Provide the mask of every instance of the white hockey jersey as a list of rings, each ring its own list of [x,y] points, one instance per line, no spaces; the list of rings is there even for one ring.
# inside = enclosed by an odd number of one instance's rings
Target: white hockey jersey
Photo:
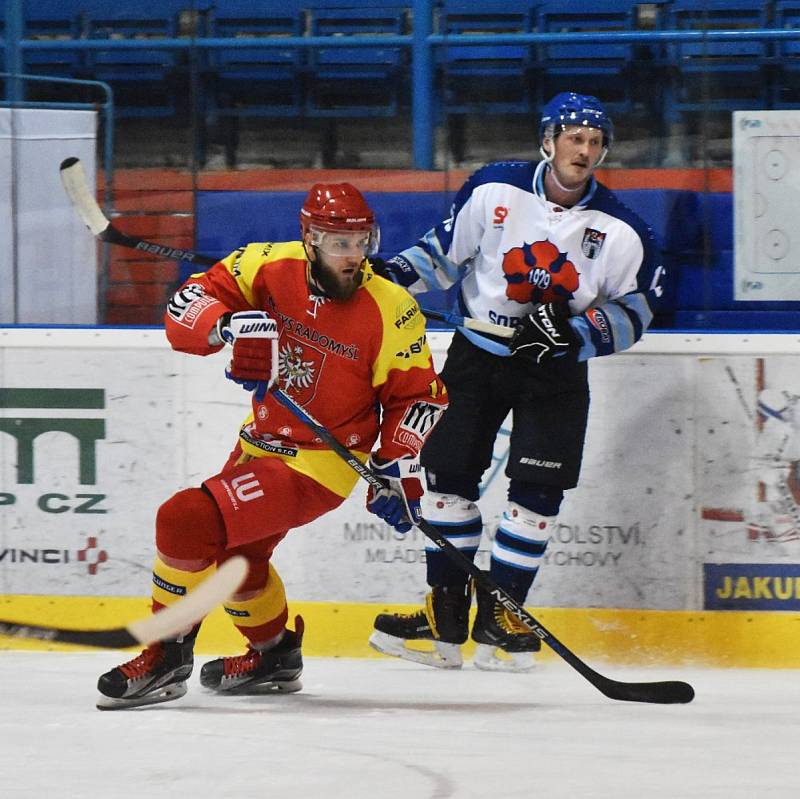
[[[545,162],[511,161],[487,164],[472,175],[456,195],[450,217],[425,234],[416,245],[402,252],[387,263],[395,280],[414,293],[449,288],[460,281],[457,314],[513,328],[540,302],[566,302],[573,314],[569,322],[582,341],[578,361],[627,349],[639,339],[652,320],[654,306],[662,291],[660,283],[664,270],[658,261],[653,235],[647,225],[608,190],[592,178],[580,203],[568,209],[546,200],[543,187]],[[460,327],[461,332],[481,348],[502,356],[511,354],[505,344]]]

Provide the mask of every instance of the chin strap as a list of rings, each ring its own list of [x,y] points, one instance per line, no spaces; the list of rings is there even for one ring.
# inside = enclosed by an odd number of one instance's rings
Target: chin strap
[[[549,168],[550,174],[553,180],[561,191],[571,194],[575,193],[576,194],[584,191],[588,180],[584,182],[577,188],[569,188],[564,186],[559,180],[554,169],[550,163]]]

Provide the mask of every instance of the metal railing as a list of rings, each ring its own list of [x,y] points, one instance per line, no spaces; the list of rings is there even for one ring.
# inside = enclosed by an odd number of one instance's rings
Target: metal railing
[[[24,52],[49,51],[171,50],[176,51],[256,48],[261,49],[294,49],[396,47],[409,48],[411,54],[413,163],[417,169],[431,169],[433,165],[435,119],[430,110],[437,101],[434,91],[435,49],[468,45],[541,45],[596,44],[599,40],[608,45],[681,43],[708,44],[754,40],[800,42],[800,31],[791,29],[694,30],[659,30],[557,33],[541,32],[494,34],[433,34],[433,0],[412,0],[414,25],[412,34],[254,37],[219,38],[210,37],[111,39],[34,40],[21,38],[21,0],[6,0],[6,39],[0,41],[4,47],[8,74],[21,70]],[[8,97],[15,98],[14,74],[7,79]]]
[[[0,101],[0,107],[64,109],[73,110],[100,110],[103,116],[103,139],[102,154],[103,176],[103,207],[107,216],[112,213],[114,164],[113,159],[114,133],[114,108],[113,91],[109,85],[101,81],[52,77],[5,72],[0,72],[0,78],[13,81],[18,87],[22,82],[32,82],[49,83],[84,86],[98,90],[102,93],[104,100],[94,103],[34,101],[18,99]],[[110,258],[109,245],[104,243],[101,252],[101,268],[98,272],[98,311],[100,318],[104,318],[109,258]],[[20,97],[15,91],[14,97]]]
[[[102,81],[56,77],[6,72],[0,72],[0,77],[18,84],[22,82],[34,82],[81,86],[98,89],[102,93],[104,100],[97,102],[80,102],[30,101],[15,99],[0,100],[0,107],[69,109],[76,110],[99,110],[103,116],[103,132],[102,161],[104,172],[104,203],[106,212],[108,212],[113,194],[114,106],[113,90],[110,85]],[[20,97],[15,91],[14,96]]]

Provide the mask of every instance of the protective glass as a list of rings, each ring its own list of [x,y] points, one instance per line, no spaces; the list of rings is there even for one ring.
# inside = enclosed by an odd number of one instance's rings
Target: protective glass
[[[354,256],[363,257],[374,255],[379,250],[380,236],[379,229],[376,225],[370,231],[332,231],[324,230],[311,226],[309,230],[312,245],[328,256],[335,257],[350,257]]]

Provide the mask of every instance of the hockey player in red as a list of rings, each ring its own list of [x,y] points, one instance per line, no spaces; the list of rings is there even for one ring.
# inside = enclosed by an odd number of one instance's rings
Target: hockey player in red
[[[379,232],[371,209],[354,186],[343,184],[314,184],[301,210],[302,241],[250,244],[230,254],[205,273],[192,275],[170,300],[165,318],[166,332],[174,350],[205,356],[233,345],[226,376],[253,392],[252,410],[239,431],[237,444],[221,471],[194,487],[177,492],[159,508],[156,519],[156,551],[152,589],[154,611],[169,605],[198,585],[217,565],[236,553],[247,557],[250,573],[225,609],[249,644],[245,655],[215,659],[202,666],[200,684],[217,692],[295,691],[301,688],[303,619],[295,617],[294,630],[287,629],[288,611],[283,584],[269,557],[290,529],[301,526],[338,507],[353,490],[358,475],[267,391],[273,382],[330,430],[337,439],[371,467],[386,485],[382,491],[368,490],[367,507],[402,533],[410,529],[422,495],[418,459],[421,446],[446,405],[446,391],[433,369],[422,313],[407,291],[374,273],[367,258],[378,249]],[[140,656],[100,676],[98,708],[109,709],[162,702],[183,696],[193,665],[193,646],[199,625],[182,637],[148,647]]]

